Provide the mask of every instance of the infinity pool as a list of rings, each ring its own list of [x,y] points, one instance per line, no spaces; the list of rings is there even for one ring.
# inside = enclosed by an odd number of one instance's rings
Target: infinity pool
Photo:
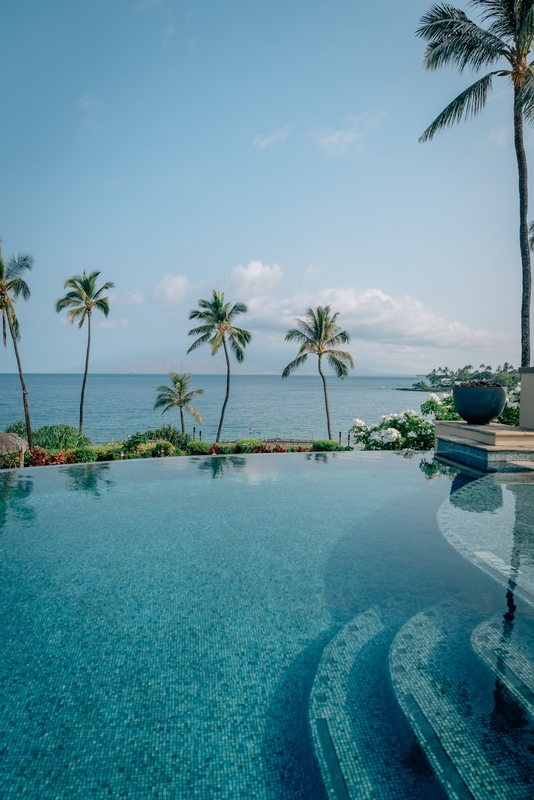
[[[0,472],[0,599],[2,650],[0,670],[0,798],[242,798],[336,800],[359,798],[533,798],[534,790],[534,480],[491,476],[480,479],[431,465],[431,456],[406,459],[394,453],[355,453],[161,459]]]

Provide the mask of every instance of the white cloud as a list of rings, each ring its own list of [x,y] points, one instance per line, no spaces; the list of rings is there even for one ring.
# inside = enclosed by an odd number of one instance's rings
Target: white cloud
[[[306,269],[304,273],[305,279],[309,280],[313,280],[317,278],[325,272],[324,268],[313,264],[309,264]]]
[[[368,133],[379,125],[384,116],[384,112],[373,113],[366,112],[356,115],[349,115],[345,121],[347,126],[338,130],[328,129],[310,132],[311,138],[330,156],[344,155],[352,151],[361,156],[365,153]]]
[[[238,290],[247,293],[251,292],[264,291],[271,289],[279,283],[282,277],[282,272],[280,266],[276,263],[270,266],[259,261],[251,261],[246,267],[239,265],[233,268],[231,278],[232,282]]]
[[[125,318],[118,318],[114,319],[108,319],[101,321],[97,324],[97,327],[103,329],[110,329],[128,327],[128,320]]]
[[[154,289],[154,296],[167,305],[179,305],[183,300],[190,286],[190,282],[186,276],[167,274],[157,283]]]
[[[85,94],[78,99],[77,106],[83,110],[84,114],[84,122],[87,127],[95,131],[99,129],[100,125],[97,119],[97,113],[99,109],[100,101],[98,97]]]
[[[258,134],[253,140],[253,146],[263,149],[277,144],[287,139],[295,125],[286,125],[285,128],[276,130],[269,134]]]
[[[302,317],[307,307],[330,304],[333,312],[340,312],[339,323],[354,339],[382,344],[391,347],[420,348],[475,348],[486,351],[503,341],[503,335],[482,330],[475,330],[460,322],[447,320],[435,314],[417,298],[409,295],[394,297],[377,288],[361,290],[356,287],[340,287],[324,289],[318,292],[289,292],[281,281],[283,274],[278,264],[270,266],[254,260],[246,268],[240,265],[232,270],[232,282],[249,308],[251,326],[268,331],[281,331],[293,326],[295,317]]]

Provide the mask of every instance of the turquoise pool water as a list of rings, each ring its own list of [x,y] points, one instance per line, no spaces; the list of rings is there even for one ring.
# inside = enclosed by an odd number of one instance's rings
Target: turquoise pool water
[[[0,797],[57,798],[318,798],[532,797],[534,793],[534,679],[532,666],[534,615],[529,592],[534,536],[527,508],[534,508],[534,484],[525,478],[520,492],[507,484],[436,469],[391,453],[347,453],[168,459],[28,469],[0,473],[0,600],[2,647],[0,713]],[[480,519],[493,523],[491,547],[479,545]],[[519,556],[513,549],[514,537],[522,537]]]

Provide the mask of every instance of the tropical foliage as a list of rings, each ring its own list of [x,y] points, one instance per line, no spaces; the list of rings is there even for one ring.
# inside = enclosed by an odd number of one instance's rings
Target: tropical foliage
[[[50,452],[62,450],[69,450],[87,446],[91,444],[90,438],[82,433],[78,429],[68,425],[60,424],[61,425],[44,426],[33,431],[32,436],[34,445]],[[25,424],[22,419],[6,427],[6,432],[16,434],[27,439]]]
[[[338,344],[349,344],[351,335],[346,331],[342,331],[337,324],[338,311],[332,315],[330,305],[325,306],[317,306],[316,310],[308,307],[304,319],[296,318],[296,328],[290,329],[285,336],[285,341],[295,341],[300,345],[296,358],[285,367],[282,374],[283,379],[288,377],[307,361],[308,355],[318,355],[318,369],[323,385],[327,423],[328,439],[332,441],[332,436],[328,396],[326,379],[322,369],[322,359],[325,358],[337,377],[343,379],[347,377],[349,367],[354,368],[353,358],[348,352],[338,349]]]
[[[213,290],[211,300],[199,299],[198,304],[199,308],[191,310],[189,320],[197,320],[202,323],[188,332],[189,336],[198,337],[186,352],[190,352],[205,344],[209,344],[213,356],[223,347],[227,369],[226,392],[215,442],[220,442],[225,413],[230,393],[230,361],[228,349],[229,347],[238,363],[243,363],[245,347],[250,343],[252,337],[249,331],[235,326],[233,323],[236,318],[248,311],[247,307],[244,303],[238,302],[233,305],[225,301],[224,293],[219,293]]]
[[[189,388],[189,384],[191,376],[189,372],[181,375],[175,372],[170,372],[169,376],[173,386],[162,385],[157,388],[157,396],[154,405],[154,409],[162,408],[162,414],[174,408],[178,408],[180,412],[181,424],[181,432],[185,435],[185,430],[184,409],[198,424],[202,424],[202,417],[198,411],[191,405],[192,400],[199,395],[204,394],[204,389],[197,389],[193,390]]]
[[[408,410],[398,414],[383,415],[379,424],[369,426],[363,421],[359,419],[354,419],[351,429],[354,443],[364,450],[401,450],[407,448],[415,450],[428,450],[434,447],[434,424],[424,419],[413,410]]]
[[[523,128],[524,119],[530,122],[534,119],[534,62],[529,62],[534,39],[534,0],[471,0],[471,5],[480,12],[480,25],[468,18],[465,12],[446,3],[433,4],[421,20],[416,34],[428,42],[424,57],[424,66],[431,71],[447,65],[455,65],[461,73],[468,67],[474,74],[489,67],[495,67],[464,90],[440,113],[423,134],[420,141],[430,140],[439,131],[477,114],[484,108],[495,77],[504,77],[513,90],[513,112],[514,140],[519,179],[520,245],[522,268],[521,343],[521,363],[523,367],[530,365],[530,331],[531,271],[528,224],[528,177]]]
[[[424,416],[429,416],[433,414],[436,420],[460,420],[461,418],[456,412],[452,394],[444,395],[440,397],[432,392],[426,401],[421,404],[421,411]],[[520,387],[509,391],[506,403],[502,413],[498,418],[497,422],[508,425],[519,426],[520,406]]]
[[[27,301],[30,296],[30,289],[23,277],[33,266],[33,257],[28,254],[19,254],[18,257],[12,256],[6,263],[1,255],[1,246],[0,248],[0,312],[2,319],[2,335],[4,347],[7,347],[7,328],[9,328],[15,354],[22,390],[25,419],[26,437],[31,448],[32,444],[32,433],[28,402],[28,394],[23,374],[20,356],[17,343],[20,338],[20,328],[15,309],[15,302],[20,297]]]
[[[498,366],[494,371],[490,365],[481,364],[477,370],[471,365],[467,365],[455,371],[447,367],[434,369],[426,375],[427,383],[420,381],[413,384],[413,388],[419,390],[434,390],[441,387],[449,387],[458,382],[477,380],[486,380],[498,383],[505,387],[512,388],[520,384],[520,373],[510,364],[506,361],[502,366]]]
[[[89,362],[91,339],[91,322],[93,310],[96,309],[100,311],[107,317],[109,313],[109,298],[104,296],[104,292],[114,287],[114,283],[108,281],[97,290],[96,283],[101,271],[95,271],[89,274],[84,271],[81,275],[76,275],[66,280],[63,288],[71,290],[56,302],[56,312],[60,313],[63,309],[70,309],[66,317],[71,324],[78,323],[78,328],[81,328],[86,320],[88,334],[84,374],[81,393],[79,419],[79,430],[83,430],[83,409]]]

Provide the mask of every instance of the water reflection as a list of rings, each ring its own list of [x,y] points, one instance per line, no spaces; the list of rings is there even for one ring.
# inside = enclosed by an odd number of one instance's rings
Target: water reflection
[[[512,494],[514,499],[513,518],[511,529],[498,514],[493,525],[490,516],[484,539],[479,538],[471,545],[478,556],[498,556],[507,576],[499,644],[496,650],[494,706],[491,718],[491,728],[511,733],[518,732],[533,738],[528,715],[522,704],[518,702],[506,686],[505,679],[508,671],[507,664],[511,649],[514,630],[522,630],[516,626],[524,626],[525,620],[516,618],[517,607],[515,594],[525,579],[531,584],[534,549],[534,483],[531,476],[523,474],[500,474],[486,477],[469,485],[451,486],[450,502],[454,507],[471,514],[495,513],[504,507],[503,488]],[[496,552],[483,552],[482,547]],[[469,524],[465,530],[469,536]]]
[[[108,464],[89,463],[91,464],[61,468],[61,472],[67,477],[66,485],[67,491],[75,491],[84,492],[99,497],[102,489],[109,491],[116,485],[114,481],[107,477],[110,468]]]
[[[223,477],[225,469],[232,468],[239,471],[245,468],[246,464],[246,459],[238,456],[209,456],[201,461],[198,468],[202,471],[207,472],[211,471],[213,479],[215,479]]]
[[[16,519],[23,522],[30,522],[34,520],[35,516],[35,510],[28,503],[29,498],[33,490],[32,478],[24,477],[10,470],[0,475],[0,532],[4,529],[7,522],[9,512],[11,512]]]

